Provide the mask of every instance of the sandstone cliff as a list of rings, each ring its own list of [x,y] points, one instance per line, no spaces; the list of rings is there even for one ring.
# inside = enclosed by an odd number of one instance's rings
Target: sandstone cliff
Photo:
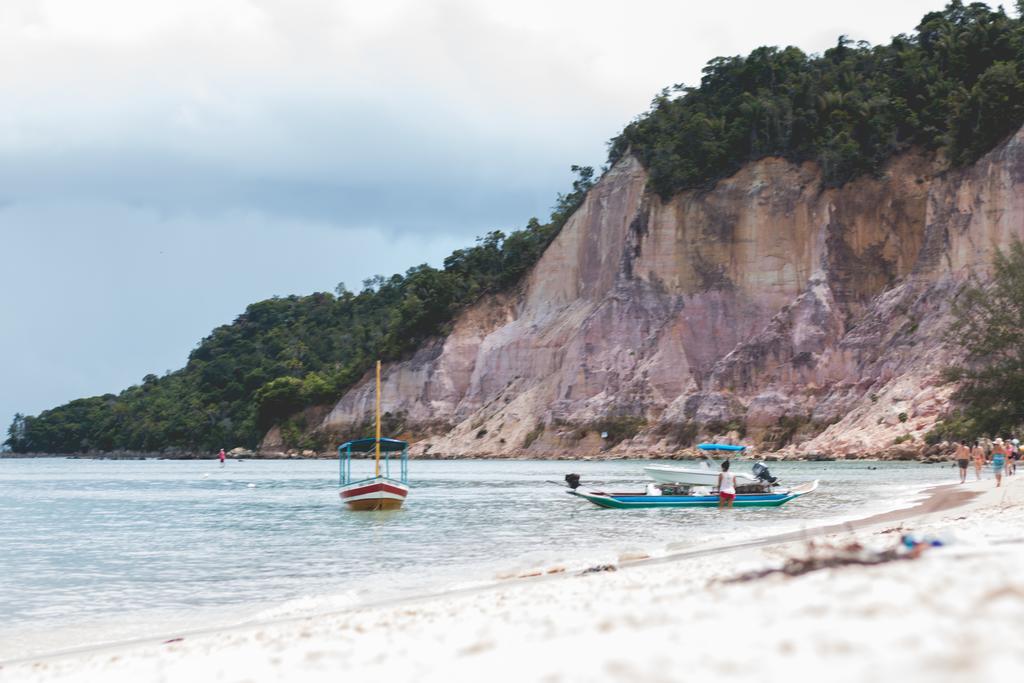
[[[1024,234],[1024,130],[969,169],[942,173],[940,160],[915,152],[896,159],[881,178],[863,178],[838,189],[824,189],[818,167],[771,158],[751,164],[708,191],[688,191],[665,201],[648,191],[645,169],[628,156],[603,176],[515,294],[484,299],[461,314],[449,336],[427,344],[408,360],[385,367],[383,409],[401,417],[419,452],[434,455],[585,455],[602,451],[635,455],[673,453],[695,436],[745,431],[745,442],[838,455],[872,455],[900,441],[919,441],[946,407],[950,389],[937,382],[941,368],[956,357],[957,347],[942,338],[950,301],[969,277],[985,277],[995,249]],[[368,379],[343,396],[317,427],[332,434],[369,421],[374,388]]]

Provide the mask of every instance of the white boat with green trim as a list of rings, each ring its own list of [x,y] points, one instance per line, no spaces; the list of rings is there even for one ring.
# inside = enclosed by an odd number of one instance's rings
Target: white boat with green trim
[[[676,484],[692,486],[717,486],[718,476],[721,470],[712,469],[707,463],[693,467],[685,467],[670,465],[651,465],[643,468],[646,475],[658,482],[668,484]],[[738,484],[747,483],[753,483],[758,480],[753,476],[737,472],[736,479]]]

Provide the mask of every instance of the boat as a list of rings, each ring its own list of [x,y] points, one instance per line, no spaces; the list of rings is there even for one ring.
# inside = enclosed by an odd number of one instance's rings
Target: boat
[[[339,446],[339,458],[341,462],[340,485],[339,495],[350,510],[359,511],[392,510],[400,509],[409,493],[408,478],[408,442],[386,438],[366,438],[347,442]],[[351,473],[352,453],[366,453],[375,451],[375,473],[373,477],[353,481]],[[398,479],[391,477],[391,462],[390,453],[399,452],[400,472]],[[383,462],[380,453],[384,453]]]
[[[708,457],[703,455],[704,461],[694,466],[660,465],[652,465],[644,467],[644,471],[649,477],[658,482],[668,484],[679,484],[691,486],[717,486],[720,470],[710,467]],[[738,445],[711,443],[700,443],[697,448],[706,452],[715,452],[740,453],[746,450],[746,446]],[[736,473],[737,483],[753,483],[759,480],[756,477],[742,473]]]
[[[713,508],[719,505],[719,495],[677,495],[669,494],[651,495],[645,492],[621,493],[609,493],[577,488],[568,490],[569,494],[586,500],[600,507],[616,509],[649,508]],[[737,493],[732,507],[777,507],[816,490],[819,482],[815,480],[784,491],[746,494]]]
[[[339,460],[340,497],[350,510],[361,511],[396,510],[402,506],[409,493],[408,478],[408,443],[400,440],[381,437],[380,396],[380,381],[381,363],[377,360],[376,373],[376,437],[349,441],[338,446]],[[374,451],[374,477],[354,480],[352,474],[352,453],[368,453]],[[391,476],[392,453],[400,453],[398,479]]]
[[[691,486],[717,486],[720,470],[710,468],[705,462],[700,465],[685,467],[670,465],[650,465],[643,468],[646,475],[657,482],[669,484],[679,484]],[[751,483],[758,481],[754,476],[736,472],[737,484],[745,481]]]

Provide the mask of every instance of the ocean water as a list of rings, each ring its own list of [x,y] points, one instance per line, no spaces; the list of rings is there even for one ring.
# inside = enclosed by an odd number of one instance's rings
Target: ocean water
[[[772,463],[772,472],[789,484],[820,478],[819,491],[778,508],[733,510],[604,510],[565,494],[561,478],[570,470],[581,474],[585,485],[602,483],[615,490],[642,489],[644,461],[412,461],[410,467],[411,493],[403,511],[359,514],[345,510],[337,494],[336,461],[229,461],[223,468],[215,461],[133,461],[52,459],[0,459],[0,660],[124,640],[324,611],[411,594],[484,584],[521,572],[558,566],[575,569],[637,551],[656,555],[707,542],[725,542],[803,528],[909,505],[929,485],[958,481],[954,467],[910,463]],[[737,462],[736,471],[749,471],[749,463]],[[356,461],[354,471],[371,465]]]

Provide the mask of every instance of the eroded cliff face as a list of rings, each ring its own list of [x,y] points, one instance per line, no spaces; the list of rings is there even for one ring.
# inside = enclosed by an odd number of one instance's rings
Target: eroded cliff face
[[[411,359],[385,367],[382,409],[401,415],[420,452],[432,455],[584,455],[603,450],[627,454],[665,454],[679,449],[697,431],[712,435],[743,427],[750,442],[839,455],[870,455],[890,447],[896,439],[920,439],[947,406],[950,388],[938,385],[940,368],[956,359],[957,348],[943,339],[949,304],[969,276],[985,278],[995,249],[1024,234],[1024,131],[969,169],[940,174],[937,159],[912,153],[895,160],[882,178],[863,178],[838,189],[824,189],[818,168],[770,158],[752,164],[709,191],[683,193],[666,202],[646,191],[647,175],[637,160],[627,156],[600,180],[516,293],[484,299],[460,315],[449,337],[426,344]],[[374,390],[369,378],[342,397],[318,427],[334,434],[371,419]]]

